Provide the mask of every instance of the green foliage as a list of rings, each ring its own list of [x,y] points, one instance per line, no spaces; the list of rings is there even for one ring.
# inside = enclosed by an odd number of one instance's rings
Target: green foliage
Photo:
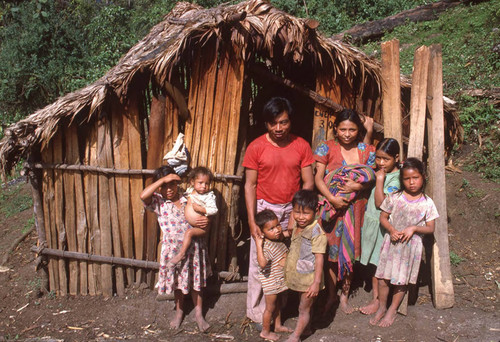
[[[492,180],[496,182],[500,182],[500,144],[498,143],[500,140],[500,135],[497,130],[497,136],[489,136],[483,141],[482,145],[477,148],[468,159],[465,165],[465,170],[479,172],[484,178]]]
[[[7,218],[30,208],[33,206],[32,197],[21,193],[20,192],[22,188],[22,184],[18,184],[18,185],[6,188],[1,190],[0,195],[0,210],[6,219]]]
[[[461,257],[454,252],[455,251],[450,251],[450,261],[451,265],[456,266],[460,264],[462,262],[466,260],[466,259]]]
[[[24,225],[22,229],[21,233],[24,234],[30,230],[35,224],[35,219],[34,214]]]

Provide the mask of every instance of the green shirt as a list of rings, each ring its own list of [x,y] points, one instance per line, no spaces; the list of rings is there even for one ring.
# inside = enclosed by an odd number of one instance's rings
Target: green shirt
[[[285,281],[288,288],[300,292],[306,292],[314,281],[315,265],[315,254],[324,254],[327,246],[327,239],[323,230],[316,220],[306,227],[300,233],[295,225],[293,229],[291,237],[291,243],[285,266]],[[322,274],[320,286],[320,290],[324,288],[324,279]]]

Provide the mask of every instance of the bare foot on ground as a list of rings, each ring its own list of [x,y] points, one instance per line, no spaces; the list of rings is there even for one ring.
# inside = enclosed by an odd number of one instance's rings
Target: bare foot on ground
[[[279,325],[281,326],[275,326],[275,332],[292,333],[293,331],[294,330],[283,325]]]
[[[347,315],[351,314],[355,311],[358,310],[352,306],[348,303],[348,298],[343,293],[340,298],[340,307],[343,313]]]
[[[196,317],[195,317],[198,328],[201,332],[205,332],[209,329],[210,325],[204,318],[201,314],[200,315],[196,315]]]
[[[273,332],[261,332],[260,335],[260,337],[266,339],[266,340],[277,341],[280,337],[279,335]]]
[[[388,310],[384,317],[383,318],[378,325],[378,326],[383,327],[387,327],[391,326],[394,322],[396,318],[396,311]]]
[[[379,321],[380,321],[387,311],[387,309],[381,306],[380,305],[378,309],[376,312],[375,316],[370,319],[369,323],[372,325],[377,325]]]
[[[378,312],[377,311],[379,307],[379,300],[377,299],[373,299],[369,304],[365,306],[360,308],[360,311],[361,313],[366,315],[370,315],[376,312]]]
[[[167,267],[172,268],[178,267],[176,266],[185,258],[185,254],[183,253],[178,253],[178,254],[169,261],[168,260]]]
[[[287,342],[300,342],[300,337],[297,336],[293,334],[291,334],[286,341]]]
[[[174,329],[178,329],[180,326],[182,322],[183,318],[183,312],[177,312],[174,319],[170,322],[170,327]]]

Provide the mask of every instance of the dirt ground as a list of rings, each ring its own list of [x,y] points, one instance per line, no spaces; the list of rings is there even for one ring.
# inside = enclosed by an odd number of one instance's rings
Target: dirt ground
[[[191,308],[180,330],[168,330],[169,320],[173,315],[173,302],[156,301],[156,293],[148,289],[128,288],[124,297],[114,297],[106,300],[101,297],[76,297],[56,298],[48,293],[40,297],[41,276],[34,272],[34,256],[29,249],[36,244],[36,237],[33,232],[11,255],[4,269],[0,269],[0,341],[9,340],[46,341],[50,340],[69,341],[111,341],[122,340],[145,341],[259,341],[258,333],[252,325],[245,324],[245,293],[206,297],[207,320],[213,326],[207,334],[198,333]],[[500,184],[484,181],[475,172],[447,173],[447,185],[450,249],[453,253],[453,271],[456,304],[452,309],[438,310],[433,308],[427,285],[421,286],[416,304],[408,307],[408,316],[399,316],[390,328],[371,327],[368,322],[369,318],[357,312],[348,316],[338,311],[331,322],[320,322],[314,317],[314,334],[305,340],[310,342],[323,341],[500,341],[499,299],[500,295],[500,246],[499,242],[500,212]],[[16,215],[8,217],[0,215],[0,257],[14,239],[21,235],[20,227],[33,215],[30,208]],[[368,301],[371,295],[359,279],[352,296],[352,304],[359,306]],[[294,327],[297,313],[289,308],[285,325]],[[294,297],[289,298],[289,307],[294,308]],[[20,193],[29,194],[28,188],[24,186]]]

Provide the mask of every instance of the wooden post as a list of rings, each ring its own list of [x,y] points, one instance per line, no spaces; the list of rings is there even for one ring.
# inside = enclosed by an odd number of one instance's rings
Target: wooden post
[[[429,48],[425,46],[422,46],[415,51],[412,79],[412,83],[410,109],[410,132],[408,150],[408,157],[415,157],[422,161],[425,130],[426,100],[427,94],[427,85],[429,58],[430,55]]]
[[[401,97],[400,74],[399,47],[399,41],[395,39],[381,44],[381,57],[382,67],[381,71],[382,81],[382,112],[385,138],[394,138],[399,142],[400,148],[400,160],[403,160],[402,120],[401,115]]]
[[[316,102],[314,110],[313,126],[312,149],[314,152],[317,146],[323,141],[329,140],[334,138],[333,124],[335,119],[335,111],[331,108],[329,108]],[[341,100],[341,91],[339,85],[323,76],[318,75],[316,82],[316,90],[318,94],[327,98],[335,103],[339,103]]]
[[[431,195],[436,205],[440,216],[435,222],[434,243],[431,263],[432,275],[433,298],[434,306],[438,309],[451,308],[454,304],[454,292],[449,252],[447,218],[446,192],[444,136],[444,121],[443,102],[442,79],[442,54],[440,45],[432,45],[430,48],[431,57],[429,67],[429,75],[427,91],[428,97],[428,105],[430,116],[428,130],[429,162],[429,182],[431,189]]]

